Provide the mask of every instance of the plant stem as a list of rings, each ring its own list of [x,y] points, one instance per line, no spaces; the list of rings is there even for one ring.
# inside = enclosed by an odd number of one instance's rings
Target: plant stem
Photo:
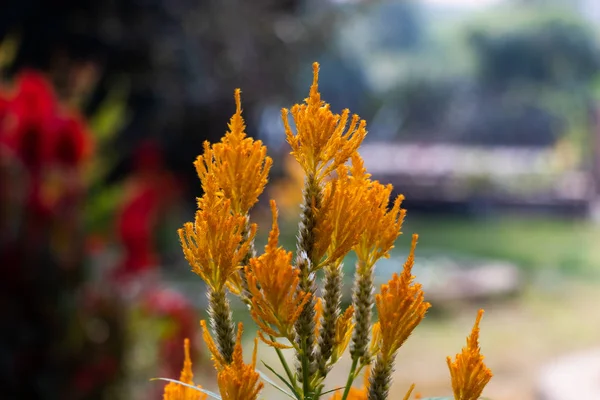
[[[354,358],[352,364],[345,387],[344,394],[343,392],[342,400],[346,400],[349,394],[349,392],[355,378],[355,373],[357,366],[358,362],[358,358]]]
[[[350,348],[350,353],[353,360],[360,359],[362,364],[369,364],[371,360],[372,356],[368,351],[369,338],[371,330],[372,307],[374,303],[373,292],[373,266],[368,265],[364,260],[358,260],[356,268],[355,280],[353,290],[353,303],[355,310],[354,318],[355,322],[355,326],[352,336],[352,342]]]
[[[209,311],[211,327],[216,338],[217,346],[221,355],[227,363],[231,363],[233,358],[233,351],[235,344],[235,332],[230,305],[226,297],[225,288],[217,291],[209,289],[208,293],[209,303]]]
[[[340,314],[340,307],[342,296],[342,264],[338,265],[329,265],[325,267],[325,282],[323,290],[323,300],[324,304],[323,311],[323,323],[320,331],[319,340],[318,365],[320,374],[324,379],[327,375],[331,367],[326,364],[332,355],[335,343],[336,324]]]
[[[302,353],[301,357],[303,379],[302,381],[303,385],[303,393],[305,397],[310,393],[310,389],[309,368],[309,360],[306,354],[306,352],[307,348],[305,344],[307,342],[304,340],[303,342]]]
[[[297,354],[297,377],[302,381],[305,399],[311,394],[311,388],[310,379],[317,371],[314,347],[315,347],[315,294],[316,290],[314,273],[311,268],[320,260],[314,260],[315,230],[317,221],[315,212],[321,206],[322,189],[313,174],[307,177],[303,194],[304,200],[302,206],[301,220],[299,226],[296,267],[299,271],[299,292],[312,294],[309,301],[305,305],[295,325],[296,335],[296,344],[301,351]]]
[[[291,385],[293,386],[296,391],[297,389],[297,383],[295,378],[291,371],[287,362],[284,357],[282,352],[281,349],[274,347],[276,348],[274,348],[283,367],[286,373],[286,374],[290,380]],[[271,340],[275,341],[274,337],[269,335]]]

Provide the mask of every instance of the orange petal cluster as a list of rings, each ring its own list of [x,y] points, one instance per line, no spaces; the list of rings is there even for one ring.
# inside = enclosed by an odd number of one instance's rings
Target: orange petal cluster
[[[479,337],[479,324],[483,315],[483,310],[479,310],[477,318],[470,335],[467,339],[467,344],[457,356],[454,362],[448,356],[447,361],[450,371],[453,391],[455,400],[478,400],[484,388],[492,377],[492,371],[483,363],[484,357],[481,353],[478,341]]]
[[[318,88],[318,81],[319,63],[313,63],[313,81],[309,94],[304,104],[296,104],[291,109],[291,114],[293,118],[296,130],[295,135],[290,126],[288,116],[290,112],[286,109],[281,110],[287,140],[292,149],[291,153],[303,168],[306,174],[315,178],[319,181],[346,162],[352,154],[356,152],[366,135],[366,122],[354,114],[350,119],[350,112],[346,109],[339,115],[332,112],[329,105],[322,101]]]
[[[340,263],[344,257],[358,242],[363,232],[366,221],[370,216],[370,211],[372,206],[369,202],[369,183],[368,176],[362,165],[362,161],[356,152],[352,157],[352,168],[342,165],[338,167],[336,177],[326,183],[323,192],[323,202],[321,207],[317,212],[317,222],[315,230],[315,254],[318,260],[325,256],[325,258],[315,269],[319,268],[325,265],[334,265]]]
[[[174,382],[171,382],[164,387],[163,400],[207,400],[208,396],[201,392]],[[190,346],[189,339],[184,339],[184,350],[185,356],[183,369],[182,369],[179,381],[190,385],[194,385],[193,379],[192,364],[190,356]],[[199,384],[198,388],[202,388]]]
[[[275,202],[271,200],[272,220],[272,227],[264,254],[250,260],[250,265],[245,268],[249,289],[252,295],[250,312],[252,317],[260,328],[259,337],[267,344],[282,348],[286,346],[268,339],[265,335],[269,336],[286,338],[293,342],[294,338],[293,326],[311,295],[297,292],[299,271],[291,266],[292,253],[278,246],[279,230],[277,219],[277,211]]]
[[[346,310],[338,319],[336,323],[335,337],[335,341],[333,350],[331,358],[331,362],[334,363],[341,357],[343,353],[346,349],[349,343],[352,336],[352,332],[355,325],[353,322],[354,310],[354,306],[350,305]]]
[[[214,290],[221,290],[227,282],[240,267],[240,263],[248,251],[250,245],[256,233],[256,226],[252,224],[248,238],[242,238],[246,223],[245,216],[232,213],[231,201],[223,198],[222,193],[218,191],[217,183],[213,175],[209,175],[205,181],[205,194],[198,202],[198,209],[195,216],[195,221],[186,223],[178,231],[184,254],[193,271],[197,274]]]
[[[393,189],[392,185],[384,185],[376,181],[370,181],[367,197],[365,204],[368,204],[369,210],[369,218],[364,219],[362,227],[363,230],[360,239],[354,249],[361,264],[369,268],[373,266],[377,260],[383,257],[389,257],[389,251],[394,247],[394,243],[396,239],[400,234],[406,211],[400,207],[404,197],[401,195],[397,196],[391,208],[388,208],[391,194]]]
[[[243,324],[238,324],[238,330],[236,343],[231,364],[226,364],[215,361],[220,357],[213,341],[212,338],[207,341],[207,345],[213,356],[218,373],[217,380],[221,397],[224,400],[256,400],[264,385],[260,380],[260,374],[255,370],[257,355],[257,346],[258,342],[255,338],[252,360],[251,364],[245,364],[243,360],[241,342],[243,330]],[[210,334],[208,334],[204,323],[204,339],[210,338]]]
[[[199,156],[194,164],[205,191],[205,183],[207,176],[212,175],[216,178],[217,185],[223,193],[224,197],[231,200],[234,213],[245,215],[258,200],[258,196],[262,193],[267,182],[267,177],[272,164],[272,159],[266,155],[267,149],[260,140],[255,140],[246,136],[244,119],[242,117],[240,90],[236,88],[235,92],[236,112],[232,117],[228,126],[229,130],[219,143],[211,145],[207,142],[204,143],[204,154]]]
[[[424,301],[424,295],[421,285],[413,282],[412,268],[414,264],[414,253],[419,235],[414,234],[409,255],[401,275],[395,273],[389,282],[381,286],[381,293],[376,295],[376,304],[379,317],[381,341],[380,346],[380,353],[383,360],[391,360],[397,351],[424,317],[426,312],[431,305]]]

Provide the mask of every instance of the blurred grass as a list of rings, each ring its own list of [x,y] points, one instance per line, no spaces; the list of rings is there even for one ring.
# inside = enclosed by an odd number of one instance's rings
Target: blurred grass
[[[586,220],[567,219],[512,215],[504,215],[490,218],[424,217],[407,218],[403,230],[406,237],[413,233],[420,233],[420,250],[432,250],[474,256],[508,260],[525,269],[533,269],[548,268],[576,274],[600,274],[600,249],[597,245],[600,241],[600,226]],[[408,245],[408,239],[404,236],[396,246],[402,248]]]
[[[588,220],[544,216],[516,215],[512,214],[472,218],[453,216],[431,216],[413,215],[409,213],[403,227],[403,235],[397,240],[394,252],[406,253],[412,233],[419,233],[419,252],[426,253],[433,252],[445,254],[506,260],[514,263],[524,270],[534,272],[542,270],[560,271],[571,275],[600,276],[600,225]],[[288,250],[295,250],[295,236],[297,229],[296,223],[286,223],[282,228],[281,244]],[[262,251],[268,230],[265,225],[259,232],[260,236],[257,240],[257,251]]]

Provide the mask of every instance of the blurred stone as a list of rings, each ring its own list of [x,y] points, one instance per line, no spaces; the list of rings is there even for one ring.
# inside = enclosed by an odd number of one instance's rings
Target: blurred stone
[[[416,277],[416,281],[422,284],[428,301],[442,304],[455,301],[484,300],[505,297],[518,293],[522,289],[523,280],[519,268],[510,262],[489,260],[483,260],[445,256],[424,257],[416,261],[413,273]],[[387,261],[378,263],[376,277],[377,284],[384,283],[393,272],[398,272],[402,262],[398,260]]]
[[[600,399],[600,348],[596,348],[562,357],[544,367],[540,373],[538,381],[537,400],[596,400]]]

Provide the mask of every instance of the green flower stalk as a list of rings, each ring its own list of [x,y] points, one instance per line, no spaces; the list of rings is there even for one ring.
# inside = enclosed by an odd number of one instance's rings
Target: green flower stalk
[[[315,296],[316,290],[315,275],[311,267],[319,261],[310,256],[314,256],[316,216],[315,211],[319,209],[322,197],[322,189],[313,176],[308,176],[306,182],[304,192],[304,201],[302,208],[301,220],[299,224],[299,239],[297,253],[296,266],[299,270],[299,292],[307,293],[311,295],[304,307],[295,325],[296,335],[296,343],[303,353],[297,353],[297,373],[300,381],[305,385],[309,385],[308,381],[315,373],[317,368],[314,345],[315,341]]]
[[[224,289],[218,290],[209,289],[208,293],[209,305],[208,312],[211,326],[219,352],[227,364],[233,361],[233,354],[236,341],[235,328],[232,316],[231,308]]]
[[[338,265],[325,266],[325,281],[323,289],[323,314],[319,339],[318,366],[321,377],[325,377],[329,371],[331,367],[328,362],[332,355],[336,342],[336,324],[340,316],[340,308],[342,297],[342,282],[343,276],[342,271],[343,263]]]
[[[350,352],[352,359],[358,361],[362,365],[367,365],[371,363],[372,357],[368,350],[369,340],[369,334],[371,329],[372,309],[374,302],[373,268],[368,266],[364,261],[360,260],[357,263],[352,299],[355,310],[355,327],[352,338]]]

